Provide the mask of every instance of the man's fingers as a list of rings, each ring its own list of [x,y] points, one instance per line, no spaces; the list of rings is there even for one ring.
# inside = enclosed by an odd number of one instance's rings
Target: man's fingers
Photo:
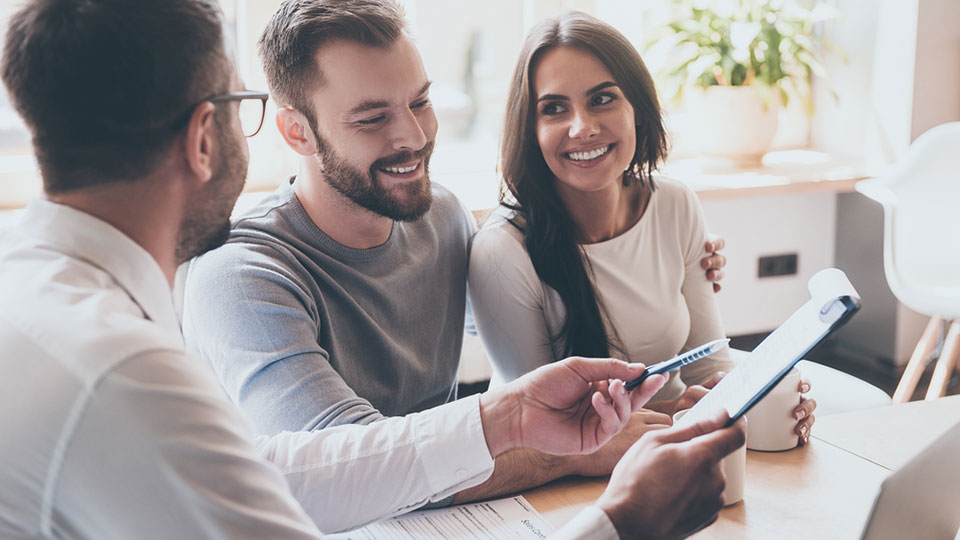
[[[712,389],[717,384],[726,376],[726,372],[721,371],[716,373],[713,377],[703,384],[702,386],[708,389]]]
[[[672,420],[671,416],[661,412],[649,410],[644,410],[633,414],[642,415],[644,423],[648,425],[657,424],[668,426],[672,425]]]
[[[613,400],[614,406],[620,426],[625,425],[628,421],[633,410],[630,393],[625,389],[623,381],[616,379],[610,385],[609,392]]]
[[[653,396],[666,382],[668,378],[664,375],[650,375],[639,387],[635,388],[631,391],[631,398],[632,410],[637,410],[644,406]]]
[[[688,441],[694,438],[702,436],[723,428],[729,420],[729,414],[725,411],[723,411],[711,419],[680,427],[675,427],[661,434],[661,441],[669,443],[676,443]]]
[[[640,376],[646,368],[642,363],[630,363],[610,358],[594,358],[572,357],[563,361],[565,365],[589,382],[603,381],[609,379],[619,379],[628,381]]]
[[[727,411],[723,411],[713,418],[680,428],[675,428],[665,431],[661,436],[661,441],[679,443],[689,441],[693,441],[697,448],[702,449],[718,460],[734,451],[745,443],[745,424],[742,420],[729,427],[724,427],[730,419]]]
[[[617,414],[613,404],[599,392],[594,392],[591,397],[592,404],[599,417],[601,430],[606,434],[615,433],[619,430],[616,427],[618,420]],[[602,443],[606,441],[597,441]]]
[[[697,437],[693,442],[698,447],[706,451],[710,455],[719,460],[741,447],[745,442],[745,428],[744,423],[742,420],[729,427],[716,430]]]
[[[701,399],[710,391],[703,386],[698,385],[694,385],[687,388],[685,392],[685,397],[689,399],[694,403],[698,402]]]
[[[621,381],[615,381],[610,388],[611,401],[607,399],[599,392],[595,392],[592,396],[592,403],[599,417],[600,425],[597,443],[603,445],[623,428],[629,420],[631,414],[629,397]]]

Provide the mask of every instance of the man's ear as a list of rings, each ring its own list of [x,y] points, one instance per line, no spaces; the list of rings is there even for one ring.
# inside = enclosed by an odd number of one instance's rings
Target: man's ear
[[[300,155],[309,156],[317,152],[317,142],[306,118],[303,114],[295,109],[288,107],[283,107],[277,110],[276,118],[276,122],[278,129],[288,146]]]
[[[214,143],[217,139],[216,131],[218,128],[214,119],[215,111],[215,105],[210,102],[204,102],[196,107],[191,115],[186,132],[185,143],[185,153],[188,165],[194,174],[201,182],[205,182],[212,178],[214,171],[214,161],[213,157]]]

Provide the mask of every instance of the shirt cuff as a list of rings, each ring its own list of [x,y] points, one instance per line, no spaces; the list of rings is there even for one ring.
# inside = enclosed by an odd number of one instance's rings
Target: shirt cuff
[[[556,533],[550,537],[550,540],[615,540],[620,538],[614,526],[605,512],[597,506],[590,505],[583,510]]]
[[[423,457],[424,473],[434,495],[431,500],[436,502],[484,481],[493,473],[494,462],[486,443],[480,415],[479,393],[417,414],[416,426],[418,435],[416,442],[419,454]]]

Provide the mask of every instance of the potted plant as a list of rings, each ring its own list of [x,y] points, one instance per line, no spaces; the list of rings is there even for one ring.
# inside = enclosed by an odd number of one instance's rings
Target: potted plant
[[[818,57],[817,45],[833,46],[814,34],[815,24],[838,16],[835,10],[814,0],[802,4],[795,0],[672,0],[672,19],[657,31],[649,46],[668,51],[668,56],[657,77],[663,94],[678,102],[682,97],[694,116],[704,153],[729,157],[744,163],[758,162],[768,149],[776,131],[778,107],[793,98],[802,99],[808,113],[812,112],[811,79],[813,75],[824,77],[825,73]]]

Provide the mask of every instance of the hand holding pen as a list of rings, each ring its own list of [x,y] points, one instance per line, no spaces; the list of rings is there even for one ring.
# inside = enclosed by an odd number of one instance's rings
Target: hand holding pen
[[[729,343],[730,339],[726,338],[714,340],[667,360],[654,365],[647,368],[641,376],[626,383],[625,388],[630,390],[640,385],[647,377],[657,374],[664,374],[701,359],[713,354],[724,348]]]

